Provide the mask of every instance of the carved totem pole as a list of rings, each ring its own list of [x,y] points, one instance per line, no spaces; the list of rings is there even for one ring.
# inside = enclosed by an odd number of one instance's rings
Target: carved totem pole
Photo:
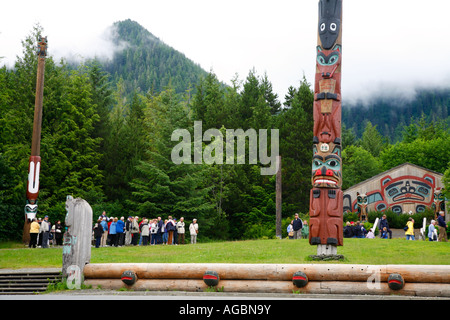
[[[73,199],[73,196],[67,196],[66,203],[66,207],[67,213],[65,219],[65,224],[69,229],[64,233],[63,252],[63,265],[62,270],[63,278],[67,278],[71,275],[80,280],[79,276],[83,274],[84,266],[90,262],[91,254],[92,222],[93,212],[91,207],[88,202],[80,198]]]
[[[435,219],[437,219],[439,217],[439,213],[440,211],[444,211],[445,213],[445,204],[446,200],[444,194],[444,189],[438,188],[435,189],[433,196],[434,196],[433,201],[432,207],[434,211],[435,215]]]
[[[310,228],[309,241],[311,245],[318,245],[318,254],[336,254],[337,246],[343,246],[343,193],[341,189],[342,181],[341,146],[341,89],[342,31],[342,0],[319,0],[319,9],[318,38],[313,113],[314,119],[314,125],[312,175],[312,189],[310,195]]]
[[[37,200],[39,192],[39,177],[41,160],[40,155],[41,128],[42,120],[43,98],[45,63],[45,59],[47,55],[47,37],[39,37],[37,49],[38,60],[37,79],[36,85],[35,106],[31,151],[31,155],[29,159],[28,178],[26,194],[25,216],[25,220],[23,232],[23,242],[29,242],[29,232],[31,221],[36,217],[37,211]]]
[[[363,222],[367,222],[368,220],[368,212],[367,208],[368,204],[368,198],[366,194],[360,194],[358,191],[357,193],[357,207],[358,217],[358,221]]]

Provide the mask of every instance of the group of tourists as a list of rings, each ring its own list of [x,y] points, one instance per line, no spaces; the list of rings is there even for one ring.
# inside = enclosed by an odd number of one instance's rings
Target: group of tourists
[[[294,218],[288,226],[287,228],[288,238],[291,239],[305,239],[309,237],[309,230],[308,223],[306,220],[302,221],[299,217],[298,213],[296,213]]]
[[[446,231],[447,227],[444,216],[446,216],[445,215],[444,211],[440,211],[437,220],[432,220],[429,226],[428,231],[427,238],[428,236],[429,241],[437,241],[442,242],[440,241],[446,242],[448,241],[447,237],[447,233]],[[436,224],[439,230],[439,236],[437,235],[436,226]]]
[[[54,224],[52,225],[47,215],[44,219],[40,218],[34,218],[30,225],[30,239],[28,247],[31,248],[41,247],[44,248],[49,248],[49,244],[56,245],[62,245],[63,241],[64,228],[59,220]]]
[[[93,237],[96,248],[110,246],[118,247],[132,245],[171,245],[186,244],[186,224],[183,217],[178,220],[170,216],[163,221],[160,217],[149,219],[129,216],[125,222],[125,217],[107,217],[105,210],[95,224],[93,230]],[[63,245],[64,228],[59,220],[53,226],[46,215],[44,219],[36,218],[31,222],[29,248],[36,247],[48,248],[50,244],[55,245]],[[427,238],[431,241],[442,241],[447,242],[446,224],[442,210],[436,220],[432,220],[428,228]],[[361,222],[347,222],[343,230],[344,238],[375,238],[373,228],[366,230]],[[305,239],[309,237],[309,229],[307,221],[302,221],[296,213],[293,221],[288,225],[287,230],[289,239]],[[379,222],[380,238],[387,239],[392,239],[392,234],[385,214]],[[198,228],[197,219],[193,219],[188,228],[191,244],[197,243]],[[407,240],[415,240],[414,233],[414,220],[410,217],[404,230]],[[439,231],[439,237],[437,233],[437,227]]]
[[[185,236],[186,232],[186,224],[182,216],[179,221],[171,216],[164,220],[160,217],[149,219],[145,217],[141,219],[137,216],[133,217],[129,216],[126,221],[124,217],[119,218],[106,216],[105,210],[95,224],[93,230],[96,248],[110,246],[118,247],[131,245],[135,246],[158,245],[181,245],[186,244],[187,240]],[[197,219],[193,219],[192,223],[189,225],[190,243],[193,244],[197,243],[198,228]]]
[[[447,242],[447,235],[446,231],[447,227],[444,217],[444,212],[440,211],[437,221],[432,219],[428,229],[427,237],[429,241],[442,241]],[[344,238],[375,238],[373,228],[366,230],[363,225],[358,221],[355,223],[351,222],[347,222],[344,228]],[[389,227],[388,221],[385,214],[383,215],[378,227],[380,231],[380,238],[385,239],[392,239],[392,232]],[[414,219],[410,217],[408,220],[404,229],[406,238],[406,240],[415,240],[414,229]],[[436,224],[439,229],[439,236],[437,235]]]

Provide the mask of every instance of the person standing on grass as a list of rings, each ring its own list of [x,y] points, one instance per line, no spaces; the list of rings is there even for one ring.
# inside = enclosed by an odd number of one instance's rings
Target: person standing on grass
[[[60,220],[59,219],[55,225],[55,235],[56,245],[61,246],[63,243],[63,228]]]
[[[121,217],[117,222],[116,228],[117,236],[117,242],[119,247],[123,246],[124,244],[124,237],[125,235],[124,230],[125,226],[124,217]]]
[[[132,241],[131,234],[132,218],[130,215],[127,219],[127,221],[125,223],[125,240],[124,244],[127,246],[131,244],[131,239]]]
[[[435,220],[431,220],[431,223],[430,223],[428,231],[428,235],[429,241],[436,241],[437,239],[435,240],[434,238],[434,234],[436,229],[435,226],[436,222]]]
[[[301,230],[303,226],[302,221],[299,217],[298,213],[295,213],[295,217],[293,221],[293,227],[294,235],[294,239],[300,239],[302,238],[301,234]]]
[[[290,221],[292,222],[288,225],[287,230],[288,235],[288,239],[294,239],[293,223],[293,220]]]
[[[108,229],[107,244],[108,246],[112,246],[111,236],[111,232],[110,229],[112,222],[113,224],[114,219],[115,218],[111,217],[110,216],[109,221],[107,220]]]
[[[139,224],[139,231],[142,229],[140,228],[142,223],[145,221],[143,220],[149,220],[145,217],[144,216]],[[143,239],[142,237],[142,233],[140,233],[139,242],[139,246],[143,245],[142,244]]]
[[[172,219],[172,216],[168,216],[168,223],[167,221],[166,226],[168,233],[168,239],[167,243],[168,245],[172,245],[173,243],[173,234],[175,229],[175,225]]]
[[[379,229],[382,230],[384,229],[382,228],[386,228],[386,230],[389,234],[389,239],[392,239],[392,232],[389,227],[389,222],[388,224],[387,216],[384,214],[382,217],[381,221],[380,219],[380,224]],[[377,226],[374,226],[374,230],[376,227]],[[380,232],[380,236],[381,238],[381,234]]]
[[[97,223],[94,225],[93,232],[94,230],[95,246],[97,248],[99,248],[101,244],[101,241],[103,233],[103,228],[101,224],[102,220],[103,219],[98,219]]]
[[[30,226],[30,237],[29,248],[34,247],[32,248],[36,248],[38,235],[39,234],[40,226],[36,218],[34,218]]]
[[[177,219],[175,218],[173,218],[174,231],[173,234],[173,243],[174,245],[178,245],[178,235],[177,226],[176,228],[177,224]]]
[[[157,238],[158,226],[157,219],[153,219],[150,226],[151,239],[150,244],[152,245],[156,245],[157,243]]]
[[[179,222],[178,222],[176,226],[178,235],[178,243],[181,244],[185,244],[185,226],[184,217],[181,217]]]
[[[407,227],[407,229],[405,233],[407,241],[408,240],[415,240],[414,231],[414,219],[410,217],[409,219],[408,217],[408,221],[406,225]]]
[[[40,230],[42,234],[42,248],[48,248],[49,233],[50,229],[49,225],[48,216],[45,216],[44,220],[41,223]]]
[[[309,237],[309,229],[308,222],[309,221],[305,220],[304,219],[303,224],[301,231],[302,237],[304,239],[308,239]]]
[[[196,244],[197,242],[198,228],[197,219],[193,219],[193,221],[190,225],[189,228],[191,239],[191,244]]]
[[[438,241],[440,242],[442,241],[446,242],[448,241],[447,236],[447,231],[446,233],[447,226],[444,217],[444,211],[440,211],[439,213],[439,217],[437,218],[439,233]]]
[[[106,247],[106,244],[108,236],[108,225],[106,219],[106,217],[103,217],[101,223],[101,225],[103,229],[103,231],[101,239],[101,247]]]
[[[164,222],[160,216],[158,216],[157,219],[158,228],[157,232],[156,243],[158,244],[162,244],[163,242],[162,236],[163,234],[163,230]]]
[[[133,220],[132,218],[131,230],[132,240],[131,244],[135,246],[138,244],[139,233],[139,229],[138,216],[136,216]]]
[[[112,221],[109,228],[110,240],[110,244],[111,248],[113,246],[117,247],[117,221],[118,221],[117,217],[113,219],[111,218]]]
[[[148,222],[148,219],[144,219],[141,223],[139,227],[141,232],[142,244],[144,246],[146,246],[149,242],[150,230],[150,226]]]
[[[166,219],[163,224],[161,229],[162,237],[162,243],[163,245],[167,245],[168,239],[168,235],[167,224],[168,220]]]

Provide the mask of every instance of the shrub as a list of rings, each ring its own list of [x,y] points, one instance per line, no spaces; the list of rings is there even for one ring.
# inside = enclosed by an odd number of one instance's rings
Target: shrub
[[[411,215],[407,214],[399,214],[395,213],[390,210],[387,210],[383,212],[375,211],[369,212],[368,217],[369,222],[374,223],[377,216],[380,220],[382,217],[385,213],[389,224],[389,228],[401,229],[405,226],[407,222],[410,217],[414,219],[414,228],[421,228],[423,223],[423,218],[427,218],[427,225],[434,217],[434,213],[432,209],[428,209],[422,213],[416,213]]]

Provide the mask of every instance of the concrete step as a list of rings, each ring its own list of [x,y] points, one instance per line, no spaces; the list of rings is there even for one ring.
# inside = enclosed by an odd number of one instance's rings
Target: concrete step
[[[59,270],[48,271],[42,270],[29,270],[25,271],[21,270],[4,270],[0,270],[0,295],[34,294],[46,291],[50,283],[61,282],[62,276]]]

